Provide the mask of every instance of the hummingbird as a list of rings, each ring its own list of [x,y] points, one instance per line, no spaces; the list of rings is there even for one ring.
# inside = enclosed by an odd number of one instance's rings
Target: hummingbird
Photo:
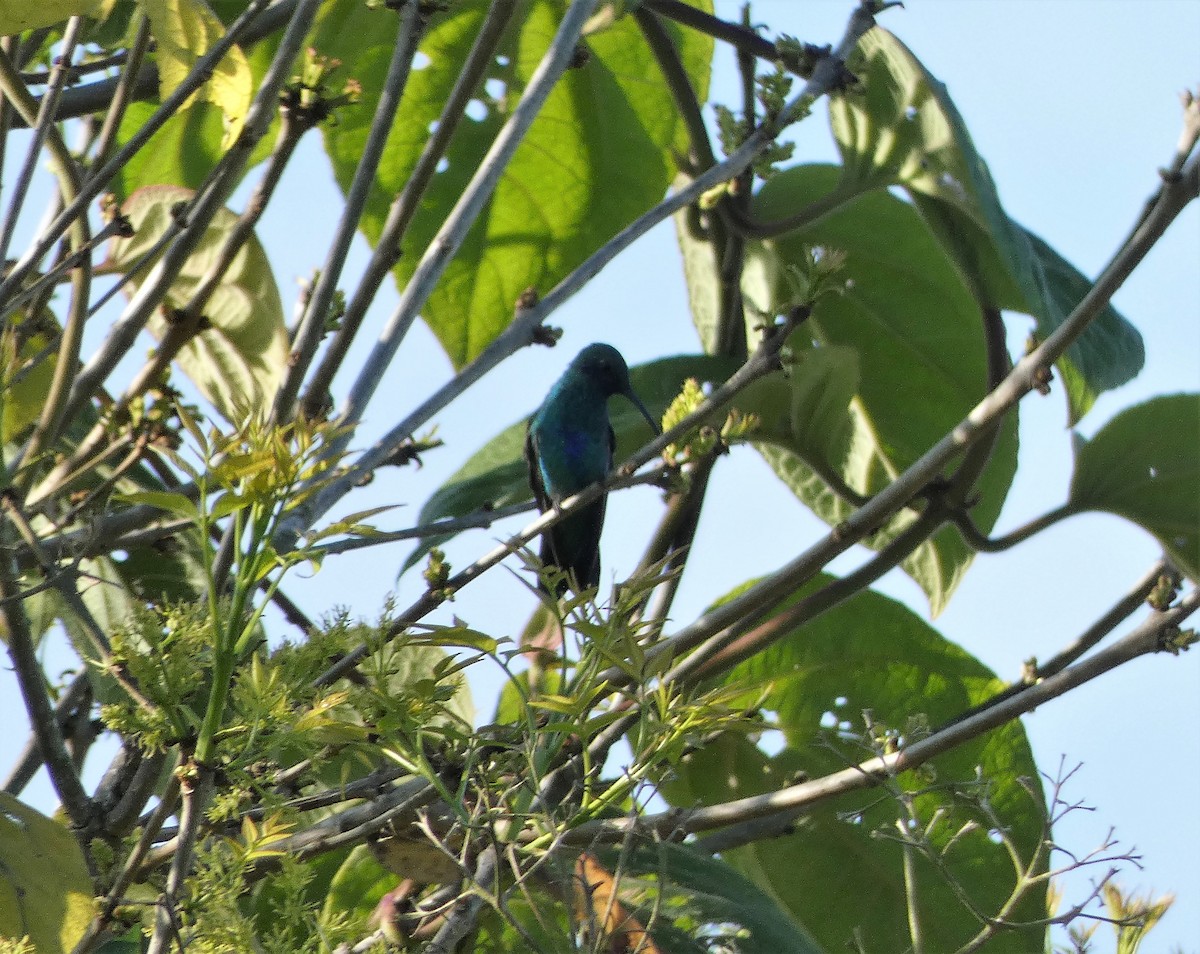
[[[658,434],[662,432],[631,386],[628,368],[621,354],[609,344],[590,344],[580,352],[553,386],[530,420],[526,435],[525,452],[533,495],[542,513],[594,483],[605,479],[612,471],[615,439],[608,412],[607,399],[618,394],[632,402]],[[544,566],[561,568],[568,578],[556,588],[555,596],[562,596],[568,587],[578,590],[598,585],[600,577],[599,543],[606,509],[606,495],[578,510],[543,534],[540,557]]]

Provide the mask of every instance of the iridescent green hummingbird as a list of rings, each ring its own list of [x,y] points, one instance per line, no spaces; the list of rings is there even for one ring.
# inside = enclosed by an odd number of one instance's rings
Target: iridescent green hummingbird
[[[607,402],[613,395],[622,395],[637,407],[657,434],[661,430],[632,388],[626,363],[619,351],[607,344],[593,344],[583,349],[551,388],[545,400],[530,420],[526,438],[526,456],[534,497],[542,512],[611,474],[616,439],[610,423]],[[540,555],[543,565],[562,569],[568,578],[557,587],[556,596],[561,596],[569,586],[576,591],[598,585],[600,577],[599,545],[606,507],[606,495],[577,511],[543,534]]]

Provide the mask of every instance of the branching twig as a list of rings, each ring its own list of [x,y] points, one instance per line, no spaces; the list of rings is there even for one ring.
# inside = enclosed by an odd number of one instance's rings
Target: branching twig
[[[1027,394],[1036,388],[1040,373],[1054,363],[1098,315],[1117,290],[1187,204],[1200,193],[1200,162],[1194,154],[1177,180],[1164,182],[1151,214],[1145,217],[1065,322],[1040,345],[1022,359],[989,395],[976,405],[960,423],[895,480],[842,523],[833,532],[751,589],[704,615],[651,650],[652,654],[666,653],[677,657],[747,617],[782,600],[829,562],[883,524],[931,486],[947,465],[977,442],[991,438],[998,421]],[[656,439],[632,457],[627,466],[637,466],[659,450],[668,438]],[[619,683],[623,676],[615,670],[611,675]]]
[[[196,64],[183,81],[127,142],[103,167],[93,173],[56,218],[40,235],[0,284],[0,309],[4,308],[15,289],[20,288],[28,272],[40,261],[72,224],[84,217],[86,206],[103,191],[109,182],[150,139],[212,75],[217,65],[235,43],[241,40],[248,27],[268,4],[269,0],[252,0],[246,10],[231,24],[226,32]],[[111,90],[102,102],[84,112],[93,112],[111,102]]]
[[[1129,661],[1160,650],[1160,642],[1200,607],[1200,590],[1194,590],[1167,611],[1155,612],[1117,643],[1029,688],[1026,692],[943,729],[890,754],[875,757],[855,766],[773,792],[692,811],[673,810],[632,820],[592,821],[579,826],[564,836],[569,844],[587,844],[594,840],[614,841],[624,837],[630,826],[649,836],[707,831],[744,821],[810,807],[838,795],[873,786],[886,778],[918,766],[939,755],[1008,722]]]
[[[955,721],[970,717],[1023,692],[1040,680],[1056,674],[1080,658],[1144,604],[1147,598],[1168,569],[1165,561],[1160,560],[1107,612],[1068,646],[1044,663],[1030,666],[1030,671],[1020,681],[1012,683],[991,698],[973,707],[958,717]]]
[[[18,795],[32,779],[43,763],[42,751],[35,733],[30,738],[11,769],[8,777],[0,787],[5,793]],[[91,676],[85,671],[76,676],[59,698],[54,708],[54,717],[62,731],[68,721],[83,703],[91,697]]]

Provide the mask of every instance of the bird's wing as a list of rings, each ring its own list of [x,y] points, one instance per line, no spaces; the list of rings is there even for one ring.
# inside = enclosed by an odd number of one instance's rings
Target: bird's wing
[[[544,512],[552,506],[550,497],[543,482],[539,462],[540,454],[534,429],[531,421],[527,428],[525,443],[525,454],[530,486],[536,503],[539,509]]]

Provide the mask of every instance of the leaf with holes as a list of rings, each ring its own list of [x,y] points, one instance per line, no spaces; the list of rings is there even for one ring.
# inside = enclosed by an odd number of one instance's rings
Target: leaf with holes
[[[800,499],[833,527],[852,513],[854,498],[877,493],[951,430],[988,391],[987,344],[980,312],[953,266],[912,207],[883,191],[865,194],[813,224],[774,240],[748,243],[743,285],[749,327],[761,320],[752,312],[779,313],[794,296],[792,275],[816,247],[843,254],[844,291],[819,298],[810,317],[791,337],[795,363],[788,380],[776,377],[757,382],[736,402],[739,409],[760,416],[761,453]],[[933,614],[941,612],[974,557],[955,529],[945,527],[914,550],[902,565],[927,594]],[[788,217],[835,190],[840,174],[835,166],[811,165],[784,170],[767,182],[753,200],[754,215],[763,221]],[[1001,509],[1016,468],[1017,441],[1015,415],[1009,416],[975,490],[978,501],[971,513],[978,526],[991,529]],[[916,510],[904,510],[868,542],[879,549],[917,520]]]
[[[1180,394],[1158,397],[1120,412],[1089,441],[1079,441],[1069,503],[1073,509],[1109,511],[1135,522],[1154,535],[1179,569],[1194,580],[1200,581],[1200,441],[1200,394]]]
[[[1007,217],[986,164],[976,151],[963,120],[945,88],[895,36],[877,26],[861,39],[850,65],[862,84],[830,98],[830,116],[845,168],[844,190],[879,189],[895,183],[905,188],[938,239],[958,265],[978,301],[983,305],[1026,313],[1036,318],[1039,337],[1045,338],[1061,325],[1092,283],[1044,241]],[[1084,415],[1100,393],[1131,380],[1143,368],[1144,350],[1140,333],[1109,304],[1057,364],[1066,386],[1071,424]]]
[[[632,17],[627,16],[584,37],[585,61],[560,79],[459,251],[421,312],[457,367],[472,359],[511,322],[515,302],[527,287],[545,292],[618,231],[661,199],[674,174],[673,153],[686,151],[683,127],[661,74]],[[477,170],[498,131],[511,114],[556,31],[565,4],[559,0],[521,1],[488,75],[469,106],[407,232],[394,274],[403,288],[435,234]],[[464,0],[433,16],[421,44],[422,62],[410,77],[363,219],[363,230],[372,244],[378,240],[391,201],[405,186],[478,31],[488,5],[482,0]],[[346,189],[359,164],[395,40],[394,14],[353,0],[324,4],[313,43],[320,52],[348,62],[364,90],[360,103],[339,112],[339,122],[322,128],[337,180]],[[706,97],[712,39],[667,23],[700,102]]]
[[[268,409],[286,368],[289,347],[279,293],[265,252],[255,236],[250,236],[236,254],[203,310],[207,326],[182,346],[176,358],[182,370],[220,413],[230,420],[241,420],[247,411]],[[141,263],[144,257],[157,254],[155,246],[171,225],[174,207],[192,199],[193,191],[175,186],[148,186],[132,194],[123,207],[135,230],[133,237],[114,240],[103,271],[125,273]],[[189,303],[206,273],[216,260],[238,218],[231,210],[221,209],[165,294],[165,309],[182,309]],[[161,307],[147,324],[150,331],[161,340],[169,329],[169,319]],[[139,286],[149,269],[142,269],[126,283],[132,290]]]

